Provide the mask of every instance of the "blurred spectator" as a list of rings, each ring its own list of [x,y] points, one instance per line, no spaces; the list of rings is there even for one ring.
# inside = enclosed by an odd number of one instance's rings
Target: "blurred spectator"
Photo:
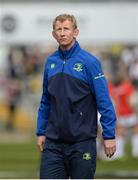
[[[6,127],[8,128],[6,129],[11,131],[14,130],[14,122],[16,109],[18,105],[18,103],[20,99],[21,91],[21,87],[19,79],[15,78],[10,78],[12,79],[9,79],[7,87],[7,92],[6,92],[8,105],[9,109],[9,118],[8,118]]]
[[[134,94],[135,90],[133,85],[129,79],[128,76],[127,71],[125,71],[125,66],[123,63],[121,67],[119,64],[119,68],[117,72],[116,73],[114,80],[110,85],[109,83],[109,90],[113,100],[115,106],[117,117],[117,151],[115,155],[112,159],[121,158],[125,155],[125,138],[127,134],[129,128],[131,128],[132,132],[132,156],[137,157],[138,157],[138,148],[137,150],[138,144],[138,120],[136,114],[136,113],[130,102],[130,100]],[[121,59],[119,62],[120,65],[121,61]]]
[[[7,57],[7,63],[8,61],[7,68],[7,79],[6,92],[5,90],[6,94],[7,105],[9,110],[9,114],[8,116],[6,128],[11,131],[14,130],[14,123],[16,110],[20,100],[22,88],[21,90],[21,79],[23,78],[24,74],[24,67],[22,63],[23,63],[23,48],[21,47],[11,47],[9,51],[9,53]]]
[[[23,48],[17,47],[12,47],[9,52],[7,59],[8,63],[8,69],[7,73],[8,77],[13,78],[19,78],[19,79],[23,78],[24,74],[23,58],[24,57],[23,54]]]

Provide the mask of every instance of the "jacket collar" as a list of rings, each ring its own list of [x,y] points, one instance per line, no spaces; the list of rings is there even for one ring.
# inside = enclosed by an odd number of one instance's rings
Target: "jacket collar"
[[[75,42],[71,48],[67,50],[64,51],[59,48],[61,47],[58,48],[59,54],[62,60],[63,59],[67,59],[74,56],[75,54],[76,56],[76,54],[80,49],[79,43],[76,41]]]

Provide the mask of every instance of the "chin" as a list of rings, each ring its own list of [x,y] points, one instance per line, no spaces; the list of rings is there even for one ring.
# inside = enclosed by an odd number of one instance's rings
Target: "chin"
[[[70,45],[66,44],[62,43],[62,44],[59,45],[63,47],[68,47]]]
[[[66,46],[70,43],[65,42],[61,42],[60,45]]]
[[[60,46],[66,47],[67,48],[71,46],[72,42],[60,42]]]

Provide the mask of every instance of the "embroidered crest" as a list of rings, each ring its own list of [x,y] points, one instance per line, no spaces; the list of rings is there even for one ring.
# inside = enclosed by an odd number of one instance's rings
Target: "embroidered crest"
[[[76,63],[73,68],[75,70],[79,72],[83,70],[83,64],[79,63]]]
[[[86,160],[90,160],[91,158],[91,154],[87,152],[88,153],[84,153],[83,155],[83,159]]]

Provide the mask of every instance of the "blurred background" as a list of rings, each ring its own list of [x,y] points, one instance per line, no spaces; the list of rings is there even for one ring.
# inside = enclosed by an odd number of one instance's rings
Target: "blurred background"
[[[118,150],[115,157],[109,161],[105,156],[101,145],[102,141],[100,133],[99,133],[97,146],[98,150],[96,178],[138,178],[138,0],[132,0],[57,0],[0,0],[0,178],[38,178],[40,158],[40,154],[36,146],[36,140],[35,133],[37,112],[42,90],[42,77],[45,58],[56,49],[57,45],[51,35],[53,19],[60,13],[67,13],[74,14],[77,20],[80,31],[78,39],[82,47],[88,50],[100,59],[106,76],[108,81],[110,95],[114,104],[118,119],[117,122],[117,144]],[[99,132],[102,131],[99,124]]]

